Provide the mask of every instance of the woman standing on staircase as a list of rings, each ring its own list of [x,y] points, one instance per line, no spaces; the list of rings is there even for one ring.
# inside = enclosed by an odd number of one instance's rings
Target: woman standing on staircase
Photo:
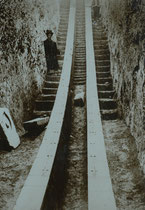
[[[57,57],[58,54],[60,54],[60,51],[58,50],[55,42],[51,40],[53,33],[51,30],[47,30],[46,32],[47,38],[44,42],[45,55],[46,59],[47,67],[47,73],[50,70],[57,70],[59,67]]]

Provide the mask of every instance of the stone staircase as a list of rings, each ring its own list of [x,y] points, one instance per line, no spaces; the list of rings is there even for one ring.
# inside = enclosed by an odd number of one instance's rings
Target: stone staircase
[[[64,8],[64,5],[63,3],[62,5],[63,7],[60,8],[60,18],[59,27],[57,35],[57,46],[60,51],[60,55],[58,55],[58,58],[59,70],[49,72],[46,76],[46,78],[44,82],[44,86],[42,90],[42,94],[36,99],[35,104],[34,117],[50,116],[52,111],[55,100],[58,87],[61,74],[61,72],[63,64],[64,55],[66,43],[67,30],[68,26],[69,9],[69,5],[68,2]]]
[[[86,83],[86,57],[85,34],[85,13],[84,9],[78,7],[76,13],[76,18],[77,16],[76,23],[76,27],[75,44],[75,58],[74,65],[73,80],[73,84],[76,85],[82,85]]]
[[[110,72],[110,55],[108,45],[108,43],[104,28],[103,27],[101,22],[96,22],[93,26],[94,47],[95,56],[96,68],[96,74],[97,78],[98,90],[99,102],[102,119],[107,120],[113,120],[117,119],[118,115],[117,106],[117,100],[115,96],[115,91],[113,87],[113,83],[112,78]]]

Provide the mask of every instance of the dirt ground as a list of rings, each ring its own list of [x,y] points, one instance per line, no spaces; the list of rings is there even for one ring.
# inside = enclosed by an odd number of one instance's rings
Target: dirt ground
[[[67,171],[67,176],[66,185],[64,191],[64,197],[63,204],[61,209],[64,210],[73,209],[86,210],[87,208],[87,158],[86,137],[86,106],[81,107],[77,106],[73,106],[72,111],[72,119],[71,136],[68,147],[68,153],[67,162],[68,166]],[[74,93],[74,95],[83,91],[85,91],[85,87],[83,85],[81,86],[75,86]]]
[[[14,206],[22,187],[23,187],[24,183],[32,165],[34,161],[40,145],[44,134],[44,132],[42,132],[38,137],[34,136],[23,136],[21,139],[21,144],[17,149],[13,150],[10,152],[0,152],[0,209],[3,210],[12,210]]]
[[[137,158],[137,152],[135,142],[124,122],[120,119],[112,121],[103,121],[103,129],[107,155],[110,171],[117,207],[118,210],[145,210],[145,181],[142,172],[141,172]],[[64,193],[61,210],[67,210],[71,209],[80,210],[87,210],[87,162],[86,139],[86,115],[85,106],[81,107],[73,106],[72,115],[72,127],[71,136],[68,147],[69,151],[68,159],[67,178],[66,185],[64,189]],[[21,144],[17,149],[10,152],[0,152],[0,203],[0,210],[12,210],[22,187],[28,174],[32,164],[35,158],[42,140],[44,133],[43,131],[38,137],[28,136],[21,138]],[[77,86],[75,90],[75,94],[85,90],[85,86]]]
[[[145,181],[142,173],[139,166],[139,163],[137,159],[137,152],[134,138],[130,134],[129,130],[125,124],[122,120],[116,120],[112,121],[103,121],[103,128],[105,140],[107,155],[113,187],[113,190],[115,195],[117,207],[118,210],[145,210]]]

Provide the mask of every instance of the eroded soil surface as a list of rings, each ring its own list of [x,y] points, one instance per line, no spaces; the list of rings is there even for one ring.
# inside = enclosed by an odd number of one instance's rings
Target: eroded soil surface
[[[103,121],[103,127],[106,147],[107,155],[113,186],[113,190],[115,195],[117,207],[118,210],[145,210],[145,181],[139,167],[139,163],[137,159],[137,152],[134,138],[130,134],[129,130],[126,126],[123,121],[119,120],[112,121]]]
[[[3,210],[12,210],[18,197],[22,187],[23,187],[25,181],[29,172],[34,161],[40,145],[44,134],[44,132],[42,132],[38,137],[34,136],[26,136],[21,138],[21,144],[17,149],[13,150],[10,152],[0,152],[0,209]]]

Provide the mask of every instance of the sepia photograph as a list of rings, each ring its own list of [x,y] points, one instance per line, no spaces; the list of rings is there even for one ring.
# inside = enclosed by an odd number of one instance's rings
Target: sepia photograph
[[[145,210],[145,0],[0,0],[0,210]]]

